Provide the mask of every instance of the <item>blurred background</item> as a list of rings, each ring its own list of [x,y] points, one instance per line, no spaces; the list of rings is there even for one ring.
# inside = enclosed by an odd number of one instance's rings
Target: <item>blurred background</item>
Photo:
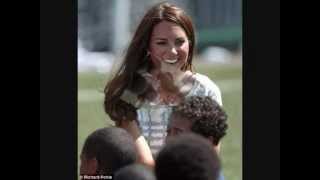
[[[194,61],[195,71],[206,75],[214,81],[220,87],[222,94],[223,106],[229,116],[229,128],[227,134],[222,142],[221,156],[223,165],[223,170],[226,180],[242,180],[242,15],[242,0],[169,0],[168,2],[175,4],[184,9],[191,17],[195,26],[196,36],[196,49],[194,57]],[[115,63],[121,60],[124,55],[124,51],[128,45],[135,30],[146,11],[157,2],[163,2],[159,0],[78,0],[78,157],[79,157],[83,143],[86,137],[97,128],[114,125],[103,111],[103,90],[106,83],[109,79],[109,75]]]

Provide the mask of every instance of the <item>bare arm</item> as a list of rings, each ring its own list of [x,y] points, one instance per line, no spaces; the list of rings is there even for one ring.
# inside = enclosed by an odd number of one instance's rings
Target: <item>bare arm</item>
[[[118,126],[123,128],[127,130],[132,136],[134,138],[137,151],[138,155],[138,161],[143,164],[148,166],[154,168],[155,164],[151,151],[147,142],[144,137],[141,133],[137,123],[135,120],[131,121],[125,120],[126,121],[121,121],[121,123],[117,124]]]

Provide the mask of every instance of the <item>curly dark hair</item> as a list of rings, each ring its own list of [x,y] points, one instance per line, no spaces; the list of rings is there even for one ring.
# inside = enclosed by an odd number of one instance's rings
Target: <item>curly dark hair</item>
[[[228,117],[226,113],[218,103],[209,96],[192,96],[186,99],[179,105],[173,108],[172,115],[176,115],[183,118],[192,121],[191,131],[195,133],[199,134],[207,138],[212,137],[212,143],[217,146],[220,140],[220,139],[226,135],[226,131],[228,127],[227,122],[226,123]]]

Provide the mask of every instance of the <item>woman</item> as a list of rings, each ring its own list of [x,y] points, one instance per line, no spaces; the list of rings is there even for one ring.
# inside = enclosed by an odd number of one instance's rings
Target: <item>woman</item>
[[[192,71],[192,63],[195,40],[194,29],[191,20],[182,9],[168,3],[160,3],[149,10],[143,18],[138,27],[129,46],[123,62],[118,71],[105,88],[105,101],[104,99],[105,110],[116,123],[117,126],[123,127],[130,131],[136,139],[136,144],[141,155],[141,161],[152,164],[151,158],[146,158],[148,153],[156,154],[164,143],[169,116],[173,106],[177,105],[183,98],[194,95],[203,96],[210,96],[222,105],[220,90],[213,81],[206,76]],[[136,131],[139,127],[141,131],[142,135]]]

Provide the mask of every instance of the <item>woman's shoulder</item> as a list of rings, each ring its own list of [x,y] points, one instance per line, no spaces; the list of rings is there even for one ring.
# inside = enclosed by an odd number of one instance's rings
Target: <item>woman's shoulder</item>
[[[213,85],[216,86],[216,85],[213,80],[211,80],[208,76],[198,73],[194,73],[194,76],[196,80],[203,84]]]
[[[216,83],[207,76],[199,73],[195,73],[194,76],[195,80],[200,84],[206,88],[216,91],[220,91],[219,87],[216,84]]]
[[[194,92],[190,95],[210,96],[214,99],[221,105],[222,105],[221,91],[217,84],[207,76],[199,73],[195,73],[194,75],[195,81],[195,86],[192,92]]]

